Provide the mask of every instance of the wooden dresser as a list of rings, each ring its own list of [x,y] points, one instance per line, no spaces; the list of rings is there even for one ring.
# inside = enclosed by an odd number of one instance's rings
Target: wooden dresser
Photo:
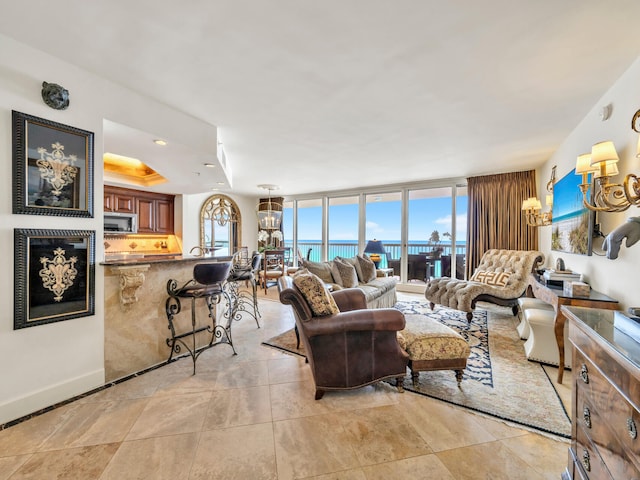
[[[572,440],[567,471],[563,475],[563,479],[589,479],[640,480],[640,439],[637,432],[640,427],[640,344],[614,326],[616,322],[615,313],[610,310],[563,306],[562,311],[569,320],[569,339],[573,346],[572,391]]]

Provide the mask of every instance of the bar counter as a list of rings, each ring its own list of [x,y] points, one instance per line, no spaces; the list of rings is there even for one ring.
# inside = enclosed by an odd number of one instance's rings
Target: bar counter
[[[133,258],[109,258],[100,264],[104,269],[105,303],[105,379],[109,382],[164,362],[169,358],[170,350],[166,339],[170,337],[166,312],[167,282],[172,278],[181,286],[192,278],[195,264],[228,261],[228,257],[200,257],[188,255],[157,255],[137,256]],[[185,302],[179,315],[176,324],[191,328],[191,309],[190,302]],[[204,302],[198,302],[196,316],[199,324],[206,325],[209,319],[208,312]],[[203,333],[198,339],[199,345],[205,345],[211,339]]]

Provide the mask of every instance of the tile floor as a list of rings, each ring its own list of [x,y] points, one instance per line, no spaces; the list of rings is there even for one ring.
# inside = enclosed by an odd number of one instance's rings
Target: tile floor
[[[535,434],[439,401],[406,392],[400,395],[392,386],[384,383],[349,392],[327,393],[321,401],[315,401],[309,371],[303,360],[260,345],[263,341],[293,326],[292,312],[277,302],[262,300],[263,327],[259,330],[250,317],[233,324],[234,342],[239,355],[232,357],[230,348],[223,344],[202,354],[197,363],[197,375],[191,376],[192,364],[188,357],[21,423],[0,432],[0,480],[37,479],[109,480],[146,479],[311,479],[324,480],[423,479],[558,479],[567,464],[568,441]],[[571,395],[565,386],[563,396]]]

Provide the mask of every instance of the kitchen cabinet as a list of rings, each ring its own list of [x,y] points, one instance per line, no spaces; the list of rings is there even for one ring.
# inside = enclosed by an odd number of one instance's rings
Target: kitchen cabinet
[[[134,213],[138,215],[138,234],[174,234],[174,195],[142,191],[104,185],[104,211],[110,211],[124,213]]]

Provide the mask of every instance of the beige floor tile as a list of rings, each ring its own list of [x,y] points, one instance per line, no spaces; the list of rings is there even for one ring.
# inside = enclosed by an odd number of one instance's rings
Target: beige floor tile
[[[198,393],[172,396],[161,396],[150,399],[146,407],[142,412],[125,439],[131,440],[164,435],[173,435],[200,431],[205,417],[205,413],[211,397],[211,392]]]
[[[220,374],[216,371],[211,371],[207,372],[197,371],[196,375],[193,375],[192,372],[176,374],[172,374],[173,383],[166,383],[158,387],[153,396],[155,397],[180,395],[205,392],[210,392],[219,387],[217,381]]]
[[[312,381],[312,376],[310,368],[303,357],[288,355],[282,358],[269,359],[267,363],[269,375],[269,382],[272,386],[274,384],[306,381]]]
[[[113,402],[89,403],[79,405],[59,429],[48,438],[41,446],[40,450],[52,450],[64,448],[94,445],[119,442],[123,440],[147,404],[148,399],[136,399]]]
[[[377,382],[377,383],[356,389],[327,392],[320,401],[325,403],[328,407],[334,411],[342,411],[398,404],[404,394],[399,392],[396,387],[384,382]]]
[[[31,454],[26,454],[24,455],[6,457],[0,458],[0,480],[8,480],[14,472],[24,464],[31,456]]]
[[[543,476],[521,459],[499,441],[498,441],[436,453],[438,457],[456,480],[475,480],[480,479],[503,480],[544,480]]]
[[[363,467],[363,470],[366,476],[366,480],[385,480],[393,478],[401,479],[446,480],[456,480],[436,455],[430,454],[371,466]]]
[[[42,443],[59,428],[60,428],[79,405],[73,403],[55,409],[51,411],[15,425],[6,429],[0,430],[0,456],[11,456],[28,453],[36,452]]]
[[[339,414],[340,422],[349,436],[359,462],[362,466],[380,463],[432,453],[432,450],[403,414],[403,408],[395,405],[343,412]]]
[[[278,477],[276,469],[276,459],[274,445],[273,429],[271,423],[243,426],[225,429],[202,432],[188,480],[233,479],[274,480]]]
[[[34,454],[28,461],[23,464],[11,478],[11,480],[43,480],[47,479],[66,480],[91,480],[98,479],[106,466],[118,448],[119,444],[111,444],[92,446],[38,453]]]
[[[353,445],[352,437],[341,427],[340,414],[330,414],[279,421],[273,423],[278,476],[278,480],[288,480],[309,477],[352,469],[360,466]]]
[[[270,395],[273,419],[275,421],[330,413],[331,409],[327,402],[315,400],[315,389],[312,381],[303,381],[270,385]]]
[[[99,480],[172,480],[185,477],[191,466],[200,435],[200,431],[186,434],[159,437],[123,442],[115,454]]]
[[[534,433],[518,437],[502,440],[502,443],[517,456],[523,460],[529,465],[549,479],[557,479],[567,466],[568,458],[568,450],[570,446],[570,440],[553,440]]]
[[[229,389],[247,387],[251,387],[269,384],[268,379],[268,370],[266,361],[258,361],[254,362],[246,362],[229,365],[229,367],[220,371],[216,381],[216,389]]]
[[[484,429],[477,416],[464,410],[439,401],[418,395],[405,395],[402,402],[402,412],[405,417],[434,451],[440,451],[497,440],[496,438]]]
[[[349,470],[311,477],[307,477],[303,480],[368,480],[362,468],[355,469]],[[385,477],[388,478],[398,478],[396,477]]]
[[[235,426],[256,424],[260,423],[271,422],[272,418],[269,386],[264,386],[214,391],[212,395],[206,411],[206,417],[203,426],[203,430],[208,430],[224,428]]]

